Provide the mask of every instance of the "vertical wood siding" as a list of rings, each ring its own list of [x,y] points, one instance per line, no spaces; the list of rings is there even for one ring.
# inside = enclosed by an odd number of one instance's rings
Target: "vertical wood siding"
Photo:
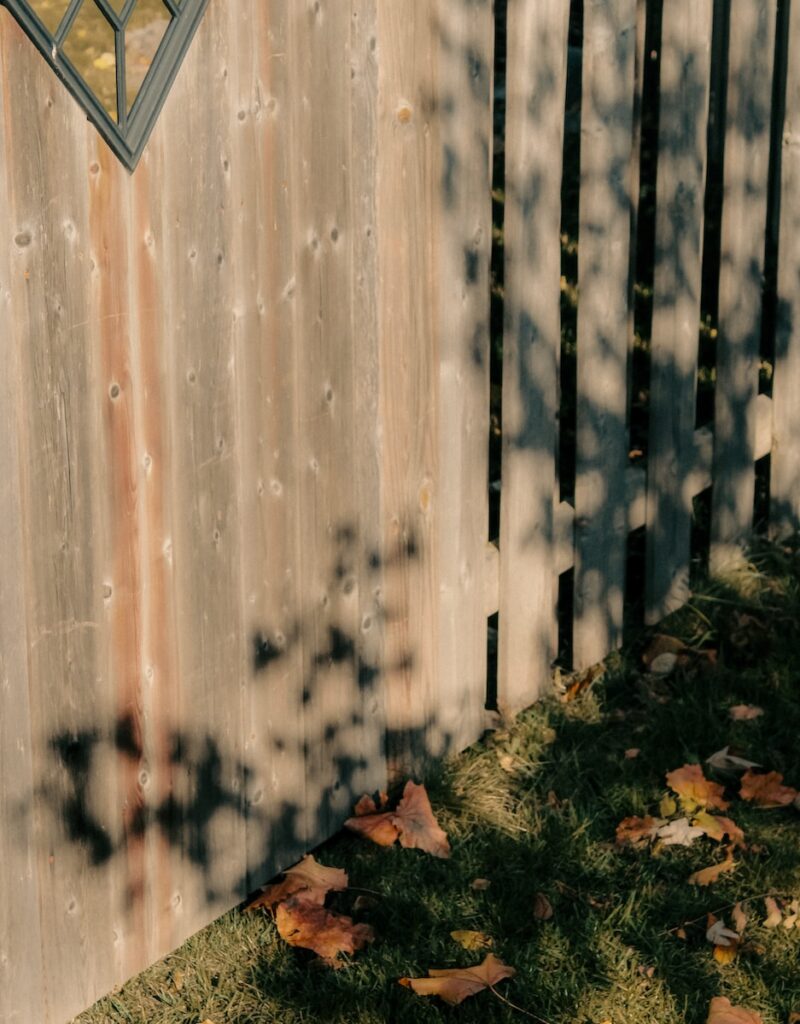
[[[797,174],[799,12],[790,7],[773,395],[757,394],[769,165],[777,1],[585,0],[581,41],[566,1],[508,0],[502,483],[499,551],[488,543],[490,192],[493,136],[493,8],[487,0],[213,0],[138,167],[127,174],[11,18],[0,9],[0,468],[5,498],[0,544],[0,1024],[59,1024],[236,903],[257,885],[337,829],[357,796],[475,741],[485,725],[488,616],[499,610],[498,709],[510,715],[548,691],[559,632],[573,632],[575,669],[600,660],[622,640],[629,531],[646,528],[646,614],[653,622],[688,598],[692,499],[713,484],[713,563],[738,552],[752,527],[756,458],[772,456],[772,531],[783,536],[798,526]],[[662,12],[653,313],[646,468],[630,460],[630,364],[645,99],[645,38]],[[710,81],[728,74],[715,423],[695,430]],[[578,332],[576,393],[561,395],[561,203],[568,51],[582,55]],[[561,413],[572,403],[578,420],[575,498],[559,501]],[[727,67],[711,68],[712,9],[731,12]],[[559,603],[559,575],[573,569],[574,609]]]

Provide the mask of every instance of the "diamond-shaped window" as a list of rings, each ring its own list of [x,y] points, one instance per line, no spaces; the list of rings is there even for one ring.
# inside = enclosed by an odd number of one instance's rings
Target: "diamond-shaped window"
[[[7,6],[124,163],[132,170],[142,151],[205,8],[208,0],[0,0]]]

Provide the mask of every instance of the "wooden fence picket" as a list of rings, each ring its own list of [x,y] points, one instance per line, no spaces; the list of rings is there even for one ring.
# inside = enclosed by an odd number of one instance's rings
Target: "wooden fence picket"
[[[635,78],[636,0],[589,0],[584,9],[584,50],[581,131],[581,187],[578,261],[577,434],[575,509],[576,539],[574,649],[574,666],[581,669],[598,661],[621,643],[628,526],[625,482],[628,463],[627,393],[630,345],[628,308],[630,287],[631,171]]]
[[[800,5],[793,3],[789,10],[785,123],[782,140],[782,177],[778,258],[778,300],[773,391],[772,395],[774,443],[772,451],[770,484],[771,502],[771,527],[774,534],[784,537],[800,529],[800,404],[797,397],[800,378],[800,63],[796,55],[800,50]]]
[[[685,485],[696,460],[694,437],[701,288],[704,198],[713,0],[689,0],[685,3],[664,4],[662,28],[658,176],[648,445],[647,508],[646,614],[649,621],[656,621],[683,604],[688,596],[692,498]]]
[[[724,167],[724,190],[719,288],[712,506],[711,571],[716,571],[741,558],[741,544],[752,529],[755,480],[753,465],[755,456],[763,273],[769,170],[771,104],[776,22],[776,0],[741,0],[730,7]]]
[[[500,554],[500,630],[497,698],[502,709],[512,711],[530,704],[546,687],[553,657],[557,591],[554,509],[558,496],[556,477],[558,374],[560,351],[560,203],[567,60],[568,4],[542,4],[535,0],[510,0],[508,11],[506,184],[505,221],[505,318],[503,375],[503,431]]]

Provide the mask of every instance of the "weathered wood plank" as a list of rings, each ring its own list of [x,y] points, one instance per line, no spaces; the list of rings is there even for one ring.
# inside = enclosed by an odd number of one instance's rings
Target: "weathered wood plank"
[[[553,517],[557,498],[556,475],[558,380],[561,337],[560,296],[561,251],[559,235],[569,4],[541,4],[534,0],[510,0],[508,11],[505,248],[505,316],[503,374],[503,436],[500,547],[500,585],[498,703],[510,713],[532,703],[548,684],[553,657],[557,594]]]
[[[797,385],[800,380],[800,6],[792,4],[789,11],[786,107],[783,136],[778,263],[778,310],[776,332],[773,395],[775,444],[772,452],[770,484],[771,496],[771,531],[779,537],[787,536],[800,528],[800,404],[797,399]]]
[[[242,644],[238,486],[240,459],[235,378],[233,220],[231,215],[232,135],[236,112],[230,84],[231,68],[236,56],[229,44],[226,8],[211,4],[155,131],[163,135],[163,161],[157,167],[159,194],[153,196],[152,230],[161,265],[161,313],[167,375],[164,398],[168,409],[165,428],[172,452],[170,495],[173,509],[172,536],[166,541],[165,556],[174,565],[179,723],[173,741],[174,774],[168,828],[182,858],[172,897],[176,927],[186,935],[225,910],[233,893],[245,893],[247,877],[242,712]]]
[[[723,203],[715,399],[715,434],[710,563],[712,572],[741,557],[741,545],[752,528],[755,479],[753,467],[758,382],[763,270],[769,170],[770,124],[776,16],[775,0],[748,0],[736,4],[730,21],[724,167],[724,199]]]
[[[683,604],[688,599],[692,498],[685,485],[693,460],[702,264],[703,220],[713,0],[683,4],[665,4],[662,23],[659,138],[653,316],[652,325],[647,497],[646,618],[654,623]]]
[[[440,341],[432,314],[435,303],[431,225],[435,219],[438,184],[434,134],[437,116],[433,80],[434,47],[428,20],[422,14],[425,5],[390,0],[377,6],[379,61],[377,190],[378,288],[380,355],[379,409],[382,449],[382,603],[385,626],[387,751],[391,768],[398,774],[409,774],[430,753],[442,753],[446,744],[438,725],[438,636],[439,612],[438,544],[435,511],[439,497],[436,368]]]
[[[579,289],[577,367],[576,547],[574,646],[575,668],[581,668],[598,661],[621,643],[627,533],[624,483],[628,457],[627,391],[630,343],[628,311],[631,210],[630,170],[633,127],[636,21],[636,0],[587,0],[584,11],[584,50],[581,131],[581,199],[579,241]]]
[[[35,783],[32,742],[25,589],[25,533],[19,457],[19,425],[23,419],[19,345],[26,344],[21,332],[14,328],[14,304],[24,272],[24,253],[30,242],[27,231],[16,226],[16,211],[12,208],[9,175],[13,155],[6,129],[10,118],[8,68],[17,39],[6,11],[0,11],[0,152],[0,196],[8,198],[0,204],[0,321],[3,325],[3,371],[0,375],[0,478],[3,482],[3,514],[0,518],[0,563],[3,567],[0,585],[0,1020],[7,1024],[23,1024],[45,1018],[41,930],[38,916],[39,890],[35,856],[35,831],[33,815]]]
[[[434,38],[434,98],[435,219],[430,226],[434,234],[435,328],[439,340],[437,413],[438,479],[433,497],[438,543],[439,592],[438,655],[438,726],[451,751],[461,750],[476,740],[485,727],[487,628],[483,597],[483,575],[488,527],[488,474],[489,342],[488,305],[491,244],[491,153],[493,130],[491,95],[493,76],[493,16],[491,3],[464,4],[462,0],[441,0],[433,5],[419,4],[416,15]],[[405,287],[413,288],[415,274]],[[419,502],[424,506],[424,487]]]

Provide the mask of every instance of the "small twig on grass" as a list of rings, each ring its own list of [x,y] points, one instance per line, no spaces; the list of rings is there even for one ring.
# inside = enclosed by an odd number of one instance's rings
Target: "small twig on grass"
[[[706,911],[694,918],[685,920],[678,924],[665,930],[665,934],[671,934],[686,926],[698,923],[707,919],[709,913],[716,915],[731,909],[737,905],[767,898],[785,898],[787,893],[775,891],[773,891],[742,898],[719,907],[711,911]]]
[[[539,1022],[539,1024],[549,1024],[549,1022],[533,1013],[519,1006],[508,999],[504,996],[493,986],[489,986],[489,990],[502,1002],[511,1008]]]

